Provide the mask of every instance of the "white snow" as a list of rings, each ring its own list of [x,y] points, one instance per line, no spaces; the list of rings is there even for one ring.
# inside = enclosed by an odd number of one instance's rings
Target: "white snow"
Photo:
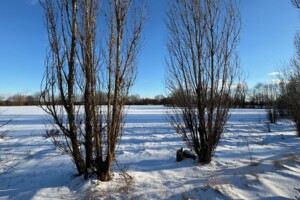
[[[54,148],[50,140],[44,137],[46,124],[44,120],[46,115],[39,107],[1,107],[0,124],[12,118],[13,120],[9,125],[2,127],[0,131],[9,130],[7,137],[0,140],[0,199],[120,199],[275,199],[300,199],[300,138],[296,136],[296,132],[290,120],[281,120],[276,124],[270,124],[271,132],[268,132],[268,126],[265,110],[239,109],[231,110],[231,116],[227,124],[225,132],[217,148],[211,164],[201,165],[191,159],[187,159],[181,162],[176,162],[176,150],[185,146],[166,119],[164,106],[131,106],[128,111],[124,136],[120,143],[117,154],[117,162],[114,166],[114,179],[109,182],[99,182],[94,177],[85,182],[82,177],[76,176],[76,170],[70,158]],[[128,173],[133,179],[124,179],[123,172]]]

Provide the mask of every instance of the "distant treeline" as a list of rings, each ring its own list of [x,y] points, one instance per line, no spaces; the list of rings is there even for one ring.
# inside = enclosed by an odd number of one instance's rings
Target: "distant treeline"
[[[272,104],[277,104],[278,109],[282,110],[285,106],[278,84],[266,84],[260,83],[256,84],[253,88],[249,89],[246,83],[237,85],[237,90],[234,95],[230,98],[233,103],[233,107],[238,108],[265,108]],[[179,94],[175,93],[168,96],[158,95],[152,98],[144,98],[137,94],[129,95],[126,100],[126,105],[164,105],[177,104],[181,102],[174,102],[173,100],[175,95],[181,95]],[[20,93],[5,98],[0,96],[0,106],[29,106],[36,105],[45,104],[45,102],[40,103],[40,93],[36,93],[29,95],[25,95]],[[99,97],[99,104],[106,105],[106,98],[108,96],[104,93],[95,95]],[[83,97],[76,97],[75,104],[78,105],[83,105]],[[59,105],[61,101],[57,96],[57,104]]]
[[[32,95],[15,94],[6,98],[0,96],[0,106],[36,106],[45,104],[45,102],[40,102],[40,93],[36,93]],[[171,103],[171,99],[169,97],[165,97],[162,95],[158,95],[153,98],[142,98],[138,95],[130,95],[126,101],[126,105],[167,105]],[[76,102],[74,103],[77,105],[83,105],[81,98],[77,98]],[[58,106],[60,104],[60,100],[58,98],[57,102]],[[102,104],[106,105],[104,100]]]
[[[30,95],[16,94],[8,97],[6,98],[2,96],[0,96],[0,106],[26,106],[39,105],[39,101],[40,97],[39,93],[34,93],[36,94]]]

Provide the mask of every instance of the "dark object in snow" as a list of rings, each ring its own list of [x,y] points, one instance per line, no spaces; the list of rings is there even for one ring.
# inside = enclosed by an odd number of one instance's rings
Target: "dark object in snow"
[[[176,156],[176,161],[179,162],[183,160],[184,158],[183,152],[183,148],[182,148],[178,150],[177,149]]]
[[[179,149],[178,149],[176,153],[176,161],[179,162],[186,158],[189,158],[196,159],[196,157],[191,151],[187,150],[183,150],[183,148]]]

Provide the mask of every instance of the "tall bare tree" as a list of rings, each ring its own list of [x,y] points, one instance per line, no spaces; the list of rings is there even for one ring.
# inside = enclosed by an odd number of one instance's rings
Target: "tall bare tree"
[[[294,43],[296,51],[294,56],[291,60],[290,66],[286,69],[283,70],[283,74],[281,76],[282,95],[280,99],[282,99],[289,115],[290,115],[295,124],[298,136],[300,137],[300,104],[299,100],[300,96],[300,33],[298,32],[295,37]],[[292,4],[296,7],[294,8],[300,9],[300,1],[298,0],[291,0]]]
[[[266,106],[267,116],[271,124],[272,123],[276,123],[278,119],[279,115],[278,105],[278,101],[280,94],[280,88],[278,83],[267,83],[269,84],[265,84],[264,88],[266,97]]]
[[[242,108],[245,108],[246,104],[247,97],[249,90],[247,83],[243,82],[241,82],[237,84],[236,89],[235,95],[237,96],[234,97],[235,103],[234,101],[235,106],[238,106]]]
[[[282,85],[283,87],[282,93],[282,97],[284,100],[286,108],[289,114],[294,122],[297,132],[297,133],[300,138],[300,104],[299,100],[300,96],[300,65],[296,66],[298,67],[293,66],[294,70],[293,73],[288,73],[288,75],[286,74],[288,78],[284,81]],[[288,82],[285,81],[288,80]]]
[[[106,37],[97,33],[97,25],[99,9],[99,0],[70,0],[56,1],[46,0],[41,2],[45,10],[50,47],[47,62],[45,77],[43,82],[42,99],[45,104],[44,110],[51,115],[60,134],[52,134],[55,145],[71,155],[77,167],[78,172],[88,178],[89,172],[96,172],[100,180],[107,181],[111,179],[111,171],[115,156],[116,147],[123,132],[124,103],[127,98],[128,93],[134,82],[137,69],[136,59],[141,46],[140,38],[144,22],[144,13],[143,8],[139,9],[132,0],[110,0],[103,2],[108,4],[110,8],[107,26],[108,30],[107,42],[103,48],[103,43],[96,43]],[[84,110],[74,104],[78,96],[82,98]],[[100,106],[106,103],[108,106]]]
[[[229,108],[232,102],[231,98],[235,81],[237,81],[239,74],[239,64],[236,49],[239,40],[240,26],[240,18],[238,9],[234,1],[208,0],[175,0],[169,2],[168,18],[167,25],[169,32],[167,44],[169,55],[167,62],[167,71],[166,84],[169,91],[173,94],[174,102],[170,117],[172,124],[190,149],[197,154],[199,162],[204,163],[209,163],[224,130],[224,127],[228,117]]]
[[[42,101],[46,103],[46,105],[42,107],[47,113],[51,115],[56,126],[61,131],[63,140],[53,138],[55,143],[58,147],[71,155],[77,168],[77,170],[80,175],[84,173],[85,169],[85,164],[82,149],[82,136],[78,134],[81,124],[81,119],[79,114],[79,108],[75,107],[76,92],[79,90],[76,84],[76,74],[78,70],[78,65],[76,62],[76,52],[78,40],[78,1],[76,0],[71,1],[65,0],[59,1],[45,0],[40,2],[45,11],[46,27],[48,32],[49,48],[46,60],[46,69],[41,92]]]
[[[292,60],[289,68],[285,69],[283,74],[281,76],[282,81],[281,82],[281,95],[279,99],[280,99],[289,116],[290,116],[294,123],[297,131],[298,136],[300,137],[300,104],[299,100],[300,96],[300,61],[300,56],[299,58],[300,52],[300,47],[299,49],[296,44],[296,46],[296,50],[297,52],[295,56]],[[295,43],[297,43],[297,39],[298,37],[297,35]]]
[[[97,164],[98,170],[98,177],[103,181],[111,180],[111,171],[112,165],[115,159],[115,153],[118,142],[123,133],[124,119],[124,105],[136,77],[137,68],[137,57],[142,45],[141,38],[141,31],[142,31],[145,19],[144,6],[138,7],[137,3],[133,0],[109,0],[110,10],[109,17],[107,21],[109,30],[106,39],[106,47],[104,47],[104,69],[102,70],[106,76],[99,84],[107,94],[107,108],[100,110],[101,115],[100,122],[103,122],[99,128],[101,133],[96,138],[97,143],[96,146],[97,162],[103,164]]]
[[[79,73],[81,78],[79,84],[83,98],[84,112],[84,132],[81,128],[81,134],[84,135],[85,143],[85,163],[86,161],[85,170],[85,178],[88,174],[88,169],[95,170],[94,152],[95,146],[93,142],[95,135],[99,134],[98,123],[99,117],[98,110],[101,103],[97,97],[99,89],[97,87],[97,79],[100,79],[99,72],[99,46],[97,49],[97,28],[97,24],[99,8],[100,1],[96,0],[79,0],[80,14],[80,19],[78,27],[78,39],[79,47],[77,51],[77,59],[81,68]]]

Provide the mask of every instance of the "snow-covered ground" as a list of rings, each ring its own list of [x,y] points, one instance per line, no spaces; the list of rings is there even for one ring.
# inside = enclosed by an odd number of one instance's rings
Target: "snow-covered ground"
[[[200,165],[192,159],[187,159],[179,163],[175,161],[176,150],[185,146],[167,121],[164,114],[164,106],[130,106],[127,116],[125,132],[117,152],[117,163],[114,167],[114,178],[111,182],[101,183],[92,178],[86,181],[76,175],[76,170],[69,157],[56,150],[50,140],[45,138],[45,113],[38,107],[1,107],[0,124],[10,119],[14,119],[11,123],[0,130],[9,130],[7,137],[0,140],[0,199],[120,199],[274,199],[300,199],[300,138],[296,137],[295,129],[288,120],[281,120],[276,124],[270,124],[270,133],[264,110],[237,109],[232,111],[226,130],[218,146],[212,162],[206,165]],[[133,179],[125,179],[123,171],[129,174]]]

